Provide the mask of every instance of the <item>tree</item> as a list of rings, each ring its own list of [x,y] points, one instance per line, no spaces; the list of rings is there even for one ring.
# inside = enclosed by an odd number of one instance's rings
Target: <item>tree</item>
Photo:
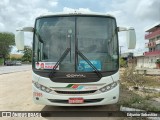
[[[13,33],[4,32],[0,33],[0,57],[4,59],[5,62],[5,59],[9,54],[11,51],[13,45],[15,45],[15,35]]]
[[[32,60],[32,50],[30,46],[25,46],[24,49],[23,54],[24,52],[23,58],[22,56],[22,61],[27,61],[31,62]]]

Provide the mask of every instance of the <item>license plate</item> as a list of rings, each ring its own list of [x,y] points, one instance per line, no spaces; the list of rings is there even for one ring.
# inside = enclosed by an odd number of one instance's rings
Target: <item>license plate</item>
[[[84,103],[84,99],[82,98],[69,98],[68,102],[71,104],[80,104]]]

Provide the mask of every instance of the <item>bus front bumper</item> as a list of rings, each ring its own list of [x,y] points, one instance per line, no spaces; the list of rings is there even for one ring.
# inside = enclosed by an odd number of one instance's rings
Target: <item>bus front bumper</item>
[[[117,103],[119,98],[119,84],[114,88],[106,92],[101,93],[97,94],[77,95],[78,94],[74,95],[68,95],[70,94],[66,95],[60,94],[57,95],[44,92],[38,89],[32,84],[33,94],[33,101],[37,104],[49,105],[54,106],[89,106],[104,105]],[[80,104],[71,104],[68,102],[69,98],[78,98],[80,97],[84,99],[84,102]]]

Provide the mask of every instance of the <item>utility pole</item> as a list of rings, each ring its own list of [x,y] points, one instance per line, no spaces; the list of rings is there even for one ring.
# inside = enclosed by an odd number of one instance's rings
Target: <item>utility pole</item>
[[[120,52],[120,58],[121,56],[121,48],[124,46],[119,46]]]

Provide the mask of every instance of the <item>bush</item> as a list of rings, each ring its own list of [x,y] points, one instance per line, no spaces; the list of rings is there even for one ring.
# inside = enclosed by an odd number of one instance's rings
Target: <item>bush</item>
[[[119,59],[120,65],[120,67],[127,67],[127,62],[122,58]]]
[[[121,77],[122,77],[123,80],[130,84],[134,84],[136,86],[143,86],[146,81],[146,77],[142,75],[138,74],[135,72],[135,68],[133,67],[129,67],[125,69],[124,72]]]

